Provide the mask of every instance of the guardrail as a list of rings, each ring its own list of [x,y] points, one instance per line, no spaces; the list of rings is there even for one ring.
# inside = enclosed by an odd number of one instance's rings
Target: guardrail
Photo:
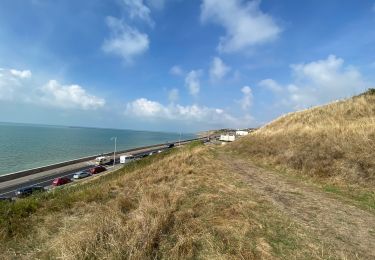
[[[108,156],[113,154],[113,151],[108,153],[104,153],[80,158],[62,162],[45,166],[35,168],[11,173],[3,175],[0,175],[0,183],[3,182],[16,179],[22,177],[28,176],[34,174],[49,170],[51,170],[70,165],[91,160],[95,159],[96,157],[104,155]],[[167,145],[171,144],[175,144],[180,142],[182,144],[198,140],[204,140],[208,137],[201,137],[192,139],[178,141],[152,145],[128,149],[127,150],[117,151],[118,154],[131,152],[146,149],[158,147]]]

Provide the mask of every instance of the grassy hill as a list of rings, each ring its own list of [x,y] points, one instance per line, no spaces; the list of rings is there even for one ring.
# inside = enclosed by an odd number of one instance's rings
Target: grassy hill
[[[375,242],[375,195],[374,191],[375,147],[375,94],[370,92],[350,99],[284,116],[249,135],[227,146],[207,146],[195,143],[134,162],[115,172],[99,175],[75,185],[71,185],[10,203],[0,201],[0,259],[245,259],[373,259],[375,255],[372,246]],[[354,193],[353,201],[344,196],[328,193],[321,186],[296,179],[294,174],[315,177],[323,183],[342,184],[357,184],[361,193]],[[356,201],[366,202],[358,207]]]
[[[58,189],[51,193],[42,194],[10,203],[0,203],[0,259],[49,259],[53,258],[72,259],[254,259],[279,255],[288,258],[297,255],[313,255],[313,249],[306,249],[299,236],[302,232],[288,218],[284,217],[270,205],[265,204],[262,199],[251,191],[239,176],[233,175],[224,162],[218,159],[216,151],[198,144],[193,144],[188,147],[177,149],[132,163],[117,172],[108,174],[75,186]]]
[[[263,165],[272,165],[280,169],[291,169],[314,177],[318,177],[335,184],[357,184],[368,187],[375,187],[375,89],[370,89],[369,91],[359,96],[306,110],[285,115],[266,125],[245,138],[229,147],[234,152],[242,154]]]

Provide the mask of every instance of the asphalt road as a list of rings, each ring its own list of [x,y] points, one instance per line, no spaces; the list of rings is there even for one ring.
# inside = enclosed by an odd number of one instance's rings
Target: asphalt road
[[[5,187],[0,189],[0,197],[15,197],[17,190],[24,187],[33,186],[41,186],[47,188],[52,185],[53,179],[60,177],[67,177],[71,179],[73,178],[74,173],[92,168],[94,166],[94,162],[93,164],[89,165],[88,164],[84,167],[77,168],[72,170],[54,173],[48,175],[40,178],[29,180],[28,181]],[[156,148],[132,154],[136,158],[141,158],[145,155],[149,155],[151,152],[156,153],[160,150],[165,150],[169,148],[159,149],[161,148],[155,149]],[[109,170],[111,166],[112,168],[112,164],[107,164],[109,165],[105,165]],[[119,158],[116,158],[116,164],[119,164]],[[98,174],[106,174],[104,172]]]

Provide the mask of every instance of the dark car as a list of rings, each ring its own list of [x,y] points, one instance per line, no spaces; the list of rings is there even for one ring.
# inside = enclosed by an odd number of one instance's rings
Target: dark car
[[[89,170],[91,174],[95,174],[106,171],[106,168],[103,166],[101,165],[97,165],[99,166],[96,166],[92,168],[89,169]]]
[[[28,187],[22,188],[17,191],[16,192],[16,196],[20,198],[21,197],[26,197],[31,195],[35,193],[43,192],[45,191],[44,187],[40,186],[32,186]]]
[[[141,158],[144,158],[150,155],[147,153],[145,153],[140,155]]]
[[[170,143],[172,144],[168,144],[168,148],[173,148],[174,147],[174,143]]]
[[[71,180],[69,178],[65,177],[61,177],[54,179],[54,181],[52,183],[53,186],[60,186],[71,182]]]

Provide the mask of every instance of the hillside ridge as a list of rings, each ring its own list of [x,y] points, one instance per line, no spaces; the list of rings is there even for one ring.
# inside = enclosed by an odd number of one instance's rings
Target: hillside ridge
[[[375,91],[371,89],[366,93],[347,99],[302,111],[291,113],[281,117],[264,126],[230,147],[234,152],[241,153],[250,157],[257,161],[265,164],[298,171],[310,175],[325,178],[333,183],[360,184],[374,187],[375,183],[375,138]]]

